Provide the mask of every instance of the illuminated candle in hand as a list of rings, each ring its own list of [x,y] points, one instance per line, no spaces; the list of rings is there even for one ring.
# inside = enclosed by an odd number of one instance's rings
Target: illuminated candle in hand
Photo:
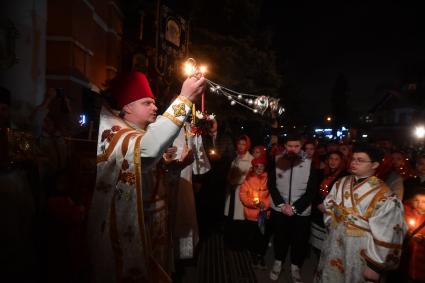
[[[415,219],[411,218],[411,220],[410,218],[408,222],[409,226],[411,226],[413,229],[415,227],[416,223]]]
[[[258,205],[259,203],[260,202],[258,197],[254,197],[253,201],[255,205]]]

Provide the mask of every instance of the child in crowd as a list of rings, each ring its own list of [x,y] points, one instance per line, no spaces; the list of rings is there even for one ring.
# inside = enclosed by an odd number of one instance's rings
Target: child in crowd
[[[264,156],[252,159],[253,170],[247,176],[240,189],[240,198],[244,206],[244,212],[247,236],[247,246],[252,256],[254,265],[266,269],[264,258],[268,242],[266,224],[268,216],[268,212],[270,205],[270,198],[267,186],[267,172],[265,172],[266,158]]]

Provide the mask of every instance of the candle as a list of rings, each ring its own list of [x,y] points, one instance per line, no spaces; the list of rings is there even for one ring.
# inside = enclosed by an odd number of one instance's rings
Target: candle
[[[416,222],[412,217],[411,220],[410,218],[408,222],[410,226],[414,227],[416,223]]]
[[[257,205],[259,202],[259,198],[258,197],[254,197],[253,202],[255,202],[253,203]]]
[[[204,65],[203,65],[199,67],[199,72],[203,75],[201,76],[205,75],[206,71],[207,73],[207,67]]]
[[[201,99],[201,112],[204,113],[204,94],[202,94]]]
[[[192,124],[194,125],[196,121],[195,120],[196,112],[195,105],[193,102],[192,109]]]

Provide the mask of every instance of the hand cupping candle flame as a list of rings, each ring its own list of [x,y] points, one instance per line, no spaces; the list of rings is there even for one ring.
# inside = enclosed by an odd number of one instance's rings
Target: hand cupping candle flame
[[[232,90],[216,83],[206,78],[205,79],[210,87],[209,90],[213,93],[220,94],[224,96],[229,100],[231,105],[233,106],[237,104],[246,108],[254,112],[263,115],[265,114],[267,110],[274,114],[278,116],[282,115],[285,110],[282,106],[279,105],[279,98],[276,98],[264,95],[256,95],[247,93],[243,93]],[[195,59],[190,58],[185,61],[183,68],[185,75],[189,77],[193,76],[198,77],[204,77],[207,72],[207,67],[204,65],[198,66]],[[204,110],[202,108],[202,113]]]

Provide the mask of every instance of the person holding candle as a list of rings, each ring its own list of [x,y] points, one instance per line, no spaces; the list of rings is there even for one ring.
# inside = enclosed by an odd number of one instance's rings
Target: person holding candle
[[[96,184],[88,219],[88,238],[91,255],[93,282],[171,282],[170,273],[171,273],[170,258],[171,248],[169,227],[168,201],[162,178],[163,170],[157,165],[167,148],[171,145],[190,114],[194,101],[204,92],[205,80],[201,77],[189,77],[184,81],[180,94],[160,117],[157,117],[157,109],[155,99],[146,76],[142,72],[133,71],[118,76],[111,81],[110,88],[111,97],[115,100],[115,111],[106,105],[101,108],[97,152],[97,169]]]
[[[408,264],[408,270],[403,270],[407,273],[409,282],[425,282],[425,269],[424,271],[425,263],[425,190],[422,188],[415,188],[413,195],[411,205],[405,203],[405,220],[408,226],[408,233],[406,238],[405,248],[404,253],[406,253],[405,258]]]
[[[254,265],[259,264],[261,268],[266,268],[264,258],[268,242],[267,231],[267,219],[258,219],[265,216],[268,218],[268,211],[270,207],[270,197],[267,185],[267,172],[265,172],[266,162],[265,156],[261,156],[253,159],[251,162],[253,169],[247,176],[240,188],[240,199],[244,207],[245,224],[247,235],[247,247],[252,256]]]

